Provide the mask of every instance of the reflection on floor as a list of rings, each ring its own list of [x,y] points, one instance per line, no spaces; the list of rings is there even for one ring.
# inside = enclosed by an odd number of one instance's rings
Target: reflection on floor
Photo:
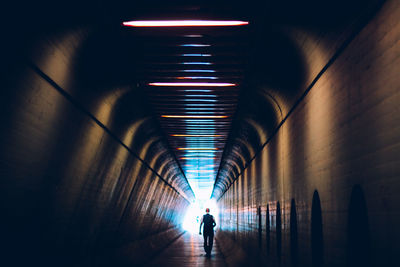
[[[219,250],[218,245],[215,239],[213,249],[210,257],[206,257],[203,246],[203,238],[201,235],[185,232],[185,233],[155,258],[146,266],[190,266],[188,267],[197,266],[210,266],[214,267],[227,266],[225,262],[224,257]]]

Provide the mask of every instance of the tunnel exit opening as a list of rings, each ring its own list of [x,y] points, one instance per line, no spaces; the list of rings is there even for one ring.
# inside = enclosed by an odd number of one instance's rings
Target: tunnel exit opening
[[[205,213],[205,209],[208,208],[210,209],[210,214],[213,215],[215,221],[218,226],[219,224],[218,216],[219,212],[217,205],[215,201],[211,199],[208,200],[196,199],[189,207],[185,215],[182,226],[183,230],[187,231],[194,234],[199,232],[201,220],[202,217]]]

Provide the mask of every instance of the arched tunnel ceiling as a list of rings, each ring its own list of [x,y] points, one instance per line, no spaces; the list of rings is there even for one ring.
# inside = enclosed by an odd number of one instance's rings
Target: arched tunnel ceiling
[[[167,137],[168,142],[197,198],[206,199],[210,197],[221,158],[231,127],[232,119],[236,110],[238,97],[243,78],[248,42],[248,28],[244,26],[238,27],[230,27],[185,27],[161,29],[157,28],[132,28],[128,27],[124,29],[124,36],[130,47],[135,47],[132,58],[135,66],[133,73],[136,75],[139,88],[146,92],[163,132]]]
[[[352,38],[352,32],[357,30],[358,24],[363,24],[363,16],[368,16],[368,9],[379,1],[335,1],[287,1],[273,2],[267,1],[263,15],[256,12],[252,12],[253,24],[251,36],[249,57],[235,118],[216,179],[212,197],[218,199],[240,175],[243,171],[273,136],[302,98],[312,86],[331,59],[335,58],[336,48],[339,52],[342,45]],[[309,69],[309,62],[314,62],[320,69]]]
[[[173,187],[189,199],[194,197],[186,179],[193,180],[193,185],[210,188],[214,185],[214,197],[218,198],[260,150],[304,92],[318,71],[306,68],[309,58],[318,56],[305,53],[303,45],[308,39],[323,40],[334,48],[350,34],[352,26],[361,12],[371,1],[305,1],[212,1],[152,1],[147,3],[121,0],[111,1],[64,2],[62,13],[46,12],[55,4],[51,1],[35,2],[35,10],[42,10],[34,14],[28,13],[29,5],[20,14],[27,22],[34,16],[33,24],[26,28],[23,21],[17,21],[11,29],[20,29],[9,33],[10,39],[20,40],[18,47],[5,49],[22,51],[28,54],[41,54],[23,45],[36,42],[41,49],[54,39],[60,39],[72,32],[79,32],[72,43],[62,44],[69,48],[76,74],[76,81],[64,87],[68,92],[82,101],[94,115],[104,103],[109,106],[111,119],[98,117],[99,121],[107,127],[136,154],[158,173]],[[135,29],[121,26],[122,21],[138,19],[235,19],[249,21],[249,26],[221,28]],[[182,87],[150,86],[154,82],[179,82],[183,81],[232,83],[236,86],[222,87]],[[165,118],[161,115],[190,116],[227,116],[219,118]],[[183,158],[199,158],[206,153],[209,160],[188,159]],[[34,62],[41,68],[45,68],[47,64],[38,62],[32,57]],[[62,85],[64,81],[55,74],[54,79]],[[192,148],[214,148],[207,152]],[[203,170],[208,172],[198,172],[190,173],[197,170]],[[185,136],[181,135],[204,135],[200,136]]]

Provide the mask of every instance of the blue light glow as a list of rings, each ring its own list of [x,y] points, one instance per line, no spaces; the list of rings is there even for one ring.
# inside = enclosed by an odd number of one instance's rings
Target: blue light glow
[[[202,216],[205,214],[205,209],[208,208],[210,209],[210,214],[212,214],[216,222],[217,226],[219,225],[219,218],[218,214],[219,214],[218,208],[215,201],[210,199],[210,194],[209,190],[199,189],[203,187],[198,186],[200,193],[196,197],[196,201],[190,205],[185,216],[184,220],[182,225],[183,229],[191,233],[198,233]]]
[[[184,102],[196,101],[197,102],[216,102],[219,100],[213,99],[184,99]]]
[[[209,120],[203,119],[205,120],[197,119],[198,120],[194,119],[186,119],[185,122],[190,123],[194,123],[192,122],[197,123],[214,123],[217,121],[213,120]]]
[[[212,157],[216,155],[213,154],[204,154],[203,150],[202,152],[198,151],[185,151],[185,156],[190,157],[198,155],[202,157],[204,156],[207,157]],[[210,153],[210,152],[212,153],[212,151],[208,151],[204,153]],[[186,153],[187,152],[189,153]]]
[[[187,65],[212,65],[212,63],[208,62],[184,62],[180,64]]]
[[[212,55],[210,54],[182,54],[182,56],[197,57],[208,57]]]
[[[208,47],[211,45],[207,44],[183,44],[179,46],[186,47]]]
[[[206,73],[213,73],[217,71],[214,70],[182,70],[182,72],[191,72]]]

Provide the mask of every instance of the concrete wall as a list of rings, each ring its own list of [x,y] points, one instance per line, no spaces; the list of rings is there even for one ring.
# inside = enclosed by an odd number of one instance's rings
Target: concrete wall
[[[180,220],[189,202],[184,183],[179,181],[175,169],[158,136],[151,134],[154,128],[142,105],[143,97],[137,89],[123,85],[112,84],[98,72],[102,67],[113,68],[104,62],[105,51],[97,59],[89,58],[89,65],[97,69],[87,71],[80,55],[91,33],[89,28],[81,27],[49,34],[44,32],[20,50],[8,49],[9,53],[2,64],[0,103],[0,157],[1,249],[0,266],[134,266],[143,263],[181,234]]]
[[[400,3],[396,1],[387,1],[379,11],[332,62],[325,61],[326,70],[322,70],[309,91],[275,134],[218,201],[220,213],[220,225],[218,236],[223,253],[235,256],[226,259],[233,264],[246,260],[255,264],[268,262],[268,266],[353,266],[355,262],[367,266],[395,266],[398,260],[400,233],[399,193],[400,187],[400,115],[399,111],[400,95],[400,45]],[[316,57],[325,45],[329,49],[330,40],[320,40],[311,58],[306,58],[312,74],[321,58]]]

